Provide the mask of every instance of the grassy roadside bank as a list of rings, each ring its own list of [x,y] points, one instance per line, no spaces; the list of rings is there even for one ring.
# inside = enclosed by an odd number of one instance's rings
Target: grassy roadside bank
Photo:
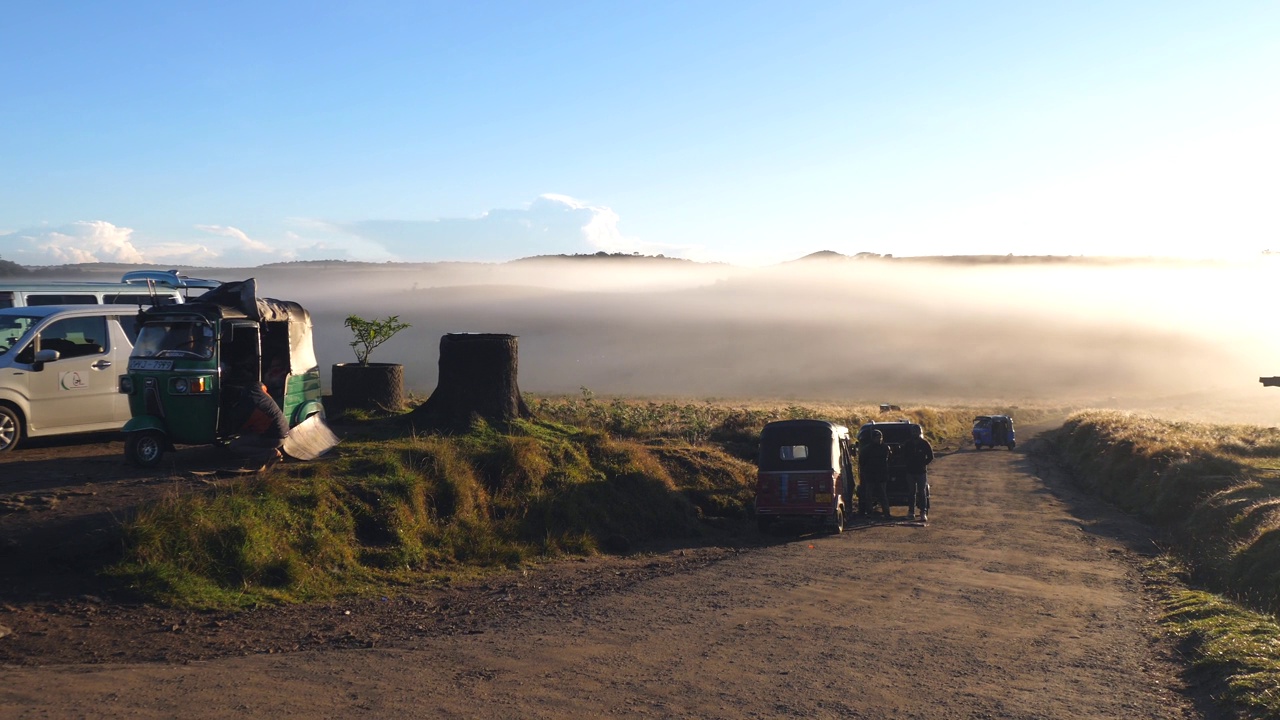
[[[369,418],[350,424],[346,439],[329,460],[310,464],[286,464],[231,486],[176,496],[143,508],[123,525],[123,556],[105,573],[140,598],[177,607],[222,608],[314,601],[343,595],[388,594],[400,587],[508,569],[573,554],[622,553],[669,542],[742,542],[750,539],[757,436],[765,423],[783,418],[819,417],[855,427],[869,419],[885,419],[877,407],[817,407],[597,400],[585,391],[580,398],[531,400],[537,419],[498,430],[478,421],[465,435],[419,435],[394,418]],[[975,409],[920,407],[892,413],[920,423],[936,446],[955,448],[968,433]]]
[[[1280,430],[1246,425],[1214,425],[1172,421],[1108,411],[1090,411],[1072,415],[1061,428],[1044,436],[1053,452],[1083,486],[1157,527],[1165,539],[1168,554],[1148,567],[1149,578],[1162,598],[1167,626],[1183,643],[1192,667],[1217,687],[1217,696],[1249,717],[1280,718],[1280,627],[1274,617],[1280,607]]]

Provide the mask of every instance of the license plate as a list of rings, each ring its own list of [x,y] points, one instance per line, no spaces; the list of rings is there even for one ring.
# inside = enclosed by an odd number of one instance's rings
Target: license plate
[[[832,494],[828,493],[817,493],[814,497],[814,501],[820,504],[831,503],[833,499]]]
[[[135,370],[140,371],[167,371],[172,369],[173,365],[173,360],[147,359],[138,358],[140,359],[130,359],[128,367],[131,371]]]

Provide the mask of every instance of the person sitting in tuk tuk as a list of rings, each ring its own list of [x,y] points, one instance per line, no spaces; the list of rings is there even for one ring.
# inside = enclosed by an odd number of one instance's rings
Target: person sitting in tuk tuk
[[[862,506],[868,513],[876,502],[881,506],[883,518],[891,518],[887,488],[889,477],[889,459],[892,451],[883,441],[883,433],[878,430],[873,430],[863,437],[858,453],[859,476],[861,483],[860,492],[864,493]]]
[[[228,447],[233,453],[247,460],[273,463],[283,459],[281,449],[289,432],[289,424],[280,407],[268,394],[265,385],[257,384],[246,387],[244,395],[236,406],[244,418],[238,435],[229,442]]]

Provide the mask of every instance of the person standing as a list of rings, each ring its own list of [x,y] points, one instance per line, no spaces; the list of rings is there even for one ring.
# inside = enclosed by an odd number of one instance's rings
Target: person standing
[[[878,430],[872,430],[862,437],[862,442],[858,454],[859,475],[863,506],[869,513],[873,504],[878,503],[882,509],[882,515],[885,519],[891,517],[887,489],[889,474],[889,459],[892,451],[883,441],[883,433]]]
[[[927,523],[930,500],[930,489],[927,473],[927,467],[934,459],[933,449],[923,434],[923,429],[920,435],[907,443],[905,449],[905,467],[908,481],[912,490],[909,506],[908,519],[914,519],[916,508],[919,507],[919,520]]]

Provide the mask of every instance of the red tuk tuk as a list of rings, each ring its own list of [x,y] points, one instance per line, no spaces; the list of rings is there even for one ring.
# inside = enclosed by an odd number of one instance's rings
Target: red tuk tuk
[[[845,519],[853,506],[854,481],[849,432],[846,427],[821,420],[806,419],[771,422],[763,428],[760,442],[755,509],[760,532],[766,532],[775,521],[785,518],[803,519],[820,524],[836,534],[844,529]]]

